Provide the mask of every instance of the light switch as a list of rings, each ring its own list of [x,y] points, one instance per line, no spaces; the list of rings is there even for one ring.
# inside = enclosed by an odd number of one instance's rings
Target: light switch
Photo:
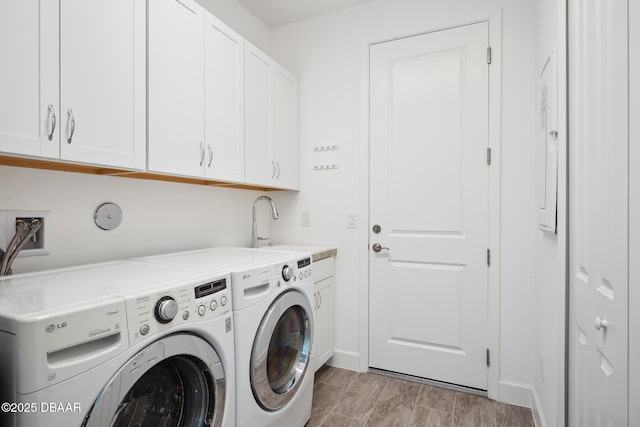
[[[301,226],[306,227],[310,227],[310,215],[311,217],[310,211],[302,211],[301,216]]]
[[[351,213],[347,213],[346,220],[346,227],[349,228],[353,229],[357,228],[357,214],[352,212]]]

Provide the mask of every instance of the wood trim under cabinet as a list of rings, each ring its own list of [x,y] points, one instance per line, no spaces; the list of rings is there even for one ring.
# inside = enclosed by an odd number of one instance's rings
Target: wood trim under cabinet
[[[117,176],[119,177],[152,180],[200,185],[204,185],[260,191],[285,191],[280,189],[239,183],[226,182],[170,175],[140,171],[133,171],[97,166],[85,165],[55,161],[0,155],[0,165],[16,167],[61,171],[97,175]]]

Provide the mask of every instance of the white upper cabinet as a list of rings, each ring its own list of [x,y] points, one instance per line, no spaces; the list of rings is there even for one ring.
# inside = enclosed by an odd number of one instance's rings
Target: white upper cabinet
[[[299,155],[298,132],[298,85],[296,77],[291,74],[278,65],[275,65],[273,74],[272,107],[272,144],[276,166],[275,186],[288,189],[299,189]]]
[[[204,134],[204,10],[196,2],[188,0],[153,0],[148,3],[148,59],[149,63],[148,82],[148,169],[152,171],[191,176],[203,176],[206,154]]]
[[[245,181],[250,184],[271,185],[276,173],[276,165],[272,157],[271,100],[272,63],[270,59],[251,44],[245,41]]]
[[[145,161],[145,0],[121,0],[106,2],[75,0],[47,1],[27,0],[22,1],[3,1],[0,5],[0,56],[11,66],[0,67],[0,150],[7,153],[60,159],[78,162],[143,170]]]
[[[250,184],[267,186],[286,189],[299,189],[298,157],[298,90],[297,79],[259,50],[245,41],[245,181]]]
[[[205,177],[220,180],[240,182],[244,181],[244,39],[210,14],[205,13],[205,75],[204,79],[205,95],[205,136],[206,154]]]
[[[144,0],[112,0],[107,2],[80,0],[61,0],[60,27],[60,90],[61,158],[68,160],[138,169],[145,168],[146,131],[146,104],[145,21],[146,9]]]
[[[296,78],[208,12],[194,0],[114,0],[107,2],[92,0],[1,0],[0,5],[0,57],[6,66],[0,67],[0,154],[56,159],[84,164],[192,177],[284,189],[299,189],[298,108],[298,83]]]
[[[55,158],[59,158],[59,126],[60,120],[59,97],[59,43],[59,8],[58,3],[47,0],[24,0],[22,1],[1,1],[0,6],[0,56],[3,64],[0,68],[0,151],[8,153]]]

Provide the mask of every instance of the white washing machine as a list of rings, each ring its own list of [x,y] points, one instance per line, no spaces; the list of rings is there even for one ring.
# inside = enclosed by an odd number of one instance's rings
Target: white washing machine
[[[310,254],[238,248],[216,248],[145,258],[151,262],[161,262],[167,265],[186,267],[201,271],[220,269],[222,265],[231,271],[231,283],[235,332],[236,376],[236,423],[238,427],[273,426],[301,427],[309,420],[311,412],[313,385],[313,370],[311,366],[311,350],[314,324],[313,311],[313,285]]]
[[[0,278],[0,402],[6,402],[0,413],[0,425],[13,427],[124,426],[235,426],[235,406],[234,347],[229,274],[204,275],[187,273],[183,270],[131,261],[109,263]]]

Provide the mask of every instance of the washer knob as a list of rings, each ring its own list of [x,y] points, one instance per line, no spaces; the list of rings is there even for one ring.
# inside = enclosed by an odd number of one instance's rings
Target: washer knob
[[[173,298],[169,296],[165,296],[158,301],[156,305],[155,313],[157,320],[161,323],[168,323],[174,319],[178,312],[178,304]]]
[[[293,276],[294,274],[294,269],[291,267],[287,265],[285,265],[282,270],[282,276],[285,281],[289,281]]]

